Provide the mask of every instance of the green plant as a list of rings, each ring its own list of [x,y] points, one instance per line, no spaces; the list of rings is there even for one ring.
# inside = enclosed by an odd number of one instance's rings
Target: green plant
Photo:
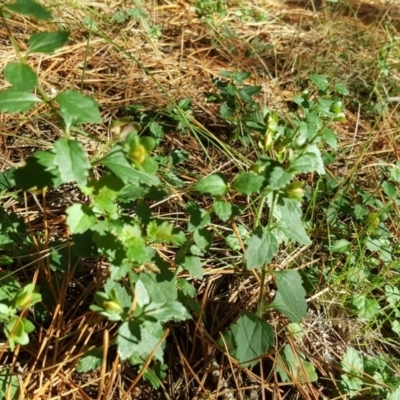
[[[66,211],[70,239],[64,243],[75,257],[104,257],[109,264],[109,275],[102,287],[95,295],[90,310],[119,325],[113,342],[121,359],[140,366],[150,382],[164,374],[164,342],[167,332],[165,324],[190,318],[187,308],[197,309],[189,300],[195,293],[192,286],[177,279],[178,272],[185,270],[194,278],[203,279],[202,259],[210,249],[213,237],[210,227],[212,217],[228,224],[241,214],[241,206],[231,199],[248,197],[255,211],[253,227],[245,246],[244,263],[247,270],[259,269],[261,282],[257,311],[245,310],[220,341],[221,347],[226,347],[242,366],[252,366],[274,345],[275,332],[263,317],[268,310],[274,309],[296,323],[307,315],[306,293],[299,272],[295,270],[275,270],[270,263],[279,253],[280,245],[290,241],[309,246],[311,242],[301,215],[305,184],[298,180],[310,173],[325,174],[322,146],[336,148],[336,134],[328,127],[332,121],[344,121],[343,106],[339,97],[348,91],[342,84],[331,85],[323,75],[311,75],[312,88],[293,99],[298,108],[289,120],[281,118],[277,112],[261,109],[252,97],[261,91],[260,87],[243,85],[250,74],[246,72],[221,73],[229,81],[213,80],[220,93],[209,99],[221,103],[221,116],[236,126],[245,126],[257,146],[258,158],[246,172],[239,172],[233,177],[215,173],[200,179],[190,190],[210,196],[212,203],[207,209],[192,201],[187,206],[188,225],[186,231],[177,227],[175,221],[160,218],[153,215],[148,203],[161,181],[157,173],[159,165],[168,165],[168,159],[153,155],[163,136],[162,129],[155,121],[149,124],[149,134],[142,134],[142,124],[126,119],[116,120],[112,127],[116,137],[104,145],[97,154],[91,155],[79,140],[81,123],[102,123],[101,113],[94,98],[72,90],[67,90],[50,99],[41,86],[36,72],[29,66],[29,55],[35,53],[52,53],[67,43],[69,31],[33,33],[28,41],[28,49],[23,56],[16,41],[12,40],[18,60],[7,65],[3,74],[12,87],[0,92],[0,111],[13,113],[30,111],[38,102],[46,107],[54,119],[62,128],[65,136],[53,142],[51,150],[36,152],[26,160],[25,166],[3,173],[3,180],[23,191],[39,190],[48,192],[65,184],[74,184],[85,201],[71,204]],[[42,300],[32,282],[21,288],[15,280],[9,280],[14,288],[3,300],[1,311],[4,332],[12,349],[18,344],[26,345],[35,326],[17,312],[27,310]],[[6,260],[11,262],[10,251],[19,251],[30,241],[24,237],[24,226],[15,214],[1,210],[7,223],[2,226],[2,251]],[[1,6],[1,14],[5,9],[47,20],[52,16],[48,11],[33,0]],[[99,366],[99,349],[90,351],[81,361],[78,370],[85,371]],[[270,275],[278,288],[274,298],[266,300],[264,283]],[[157,250],[159,245],[169,246],[175,255],[173,262],[164,260]],[[285,347],[282,361],[293,367],[294,353]],[[186,100],[179,104],[186,112],[190,108]],[[175,154],[179,161],[185,158],[184,152]],[[258,345],[249,346],[252,338],[256,338]],[[55,240],[50,247],[54,250],[59,243]],[[64,273],[53,264],[56,273]],[[153,370],[147,370],[151,359]]]
[[[341,362],[341,367],[343,372],[339,386],[341,393],[347,395],[352,398],[369,394],[373,396],[378,396],[379,398],[391,400],[398,399],[400,395],[399,381],[391,367],[393,360],[384,355],[379,355],[372,357],[364,357],[359,354],[356,349],[350,347],[345,353]]]

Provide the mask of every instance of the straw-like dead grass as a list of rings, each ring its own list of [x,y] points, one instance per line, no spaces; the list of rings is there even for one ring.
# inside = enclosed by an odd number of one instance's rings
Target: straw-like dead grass
[[[398,109],[394,102],[378,117],[369,113],[368,100],[387,102],[387,97],[399,95],[400,74],[398,61],[390,58],[385,61],[393,66],[390,75],[385,78],[377,65],[378,54],[400,31],[400,7],[393,2],[352,0],[335,4],[323,1],[282,1],[269,0],[229,2],[226,15],[215,15],[213,28],[196,14],[193,1],[152,1],[143,8],[148,14],[148,24],[161,26],[162,35],[157,39],[150,36],[142,22],[131,19],[119,23],[112,19],[116,12],[130,6],[124,1],[66,1],[61,4],[51,1],[56,18],[55,28],[61,26],[72,30],[70,44],[55,54],[31,57],[29,63],[39,74],[41,83],[48,94],[53,95],[65,89],[83,89],[84,93],[93,95],[100,104],[105,124],[99,127],[84,127],[91,136],[83,142],[95,154],[109,138],[108,125],[114,118],[123,114],[123,107],[140,104],[147,110],[165,112],[166,107],[186,98],[191,101],[197,136],[188,134],[184,136],[171,130],[165,141],[167,146],[181,146],[192,155],[181,178],[190,184],[215,169],[227,172],[236,165],[228,155],[240,153],[236,145],[228,142],[231,128],[222,121],[215,106],[206,103],[205,93],[214,90],[210,78],[220,76],[220,69],[252,72],[251,83],[262,86],[261,103],[284,114],[293,95],[304,88],[311,73],[321,73],[347,84],[352,93],[347,106],[347,123],[336,125],[341,145],[340,159],[329,168],[332,175],[347,177],[354,173],[354,179],[372,190],[379,185],[376,169],[377,160],[392,162],[399,160],[397,149]],[[322,287],[309,300],[310,318],[304,322],[305,339],[296,344],[283,333],[279,315],[268,315],[278,334],[277,350],[285,341],[307,354],[321,378],[317,383],[280,383],[273,368],[274,358],[271,353],[253,370],[240,370],[216,342],[241,311],[256,305],[259,283],[255,275],[236,272],[241,259],[228,259],[221,247],[205,266],[206,279],[198,284],[200,311],[192,322],[171,327],[166,354],[170,370],[163,387],[157,391],[137,378],[139,371],[121,362],[111,345],[117,326],[87,312],[94,294],[101,286],[107,274],[107,266],[103,261],[71,263],[68,273],[54,280],[48,264],[48,242],[51,237],[67,237],[64,212],[67,205],[76,200],[74,188],[63,187],[60,193],[28,195],[24,198],[3,197],[3,205],[23,216],[36,240],[28,263],[20,266],[19,274],[49,288],[52,295],[48,301],[54,305],[48,324],[32,335],[30,345],[11,353],[4,342],[0,348],[0,363],[18,371],[21,384],[28,399],[218,399],[300,399],[333,398],[332,383],[337,375],[337,363],[348,345],[359,338],[359,327],[342,306],[336,288]],[[45,149],[62,133],[43,108],[39,107],[25,115],[0,115],[0,171],[19,164],[36,149]],[[323,264],[324,253],[316,233],[314,249],[286,250],[276,268],[285,268],[289,265],[302,269],[316,263]],[[48,30],[51,26],[16,16],[7,21],[21,49],[26,49],[27,38],[32,31]],[[93,346],[104,346],[104,364],[100,371],[83,375],[74,372],[78,359]],[[0,71],[15,58],[6,30],[0,27]],[[187,199],[179,192],[178,201],[160,205],[160,213],[179,212]],[[373,352],[385,351],[379,337],[363,338],[370,343]],[[265,15],[261,19],[238,17],[245,8],[252,16]],[[271,47],[257,53],[254,39]],[[7,83],[0,79],[0,89],[7,88]],[[95,27],[90,31],[88,27],[92,20]],[[207,155],[202,148],[202,144],[207,146]],[[164,248],[165,257],[172,257]]]

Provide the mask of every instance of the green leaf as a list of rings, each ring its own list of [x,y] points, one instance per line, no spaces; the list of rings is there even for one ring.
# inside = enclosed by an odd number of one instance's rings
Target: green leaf
[[[82,357],[79,360],[76,370],[79,373],[85,373],[96,370],[97,369],[102,365],[103,357],[103,349],[101,348],[95,348],[87,353]]]
[[[119,354],[122,361],[127,359],[131,357],[135,352],[137,348],[141,341],[140,321],[131,321],[122,323],[118,330],[118,334],[116,339],[117,349]]]
[[[55,154],[48,151],[38,151],[26,160],[26,165],[15,170],[14,174],[15,184],[25,190],[29,190],[35,188],[39,190],[46,187],[58,187],[62,182],[60,174],[54,163]]]
[[[298,352],[294,353],[290,345],[285,345],[283,351],[278,354],[276,362],[276,368],[281,377],[282,381],[291,381],[295,380],[300,382],[302,384],[309,382],[313,382],[317,381],[318,377],[314,365],[306,360],[304,354]],[[288,375],[289,372],[290,378]]]
[[[288,166],[287,171],[295,174],[300,173],[304,173],[317,172],[321,175],[324,175],[325,173],[324,165],[320,151],[316,145],[310,145],[304,153],[291,161]]]
[[[32,90],[36,87],[37,81],[37,74],[26,64],[19,62],[11,62],[5,67],[3,72],[6,80],[13,85],[13,89],[23,91],[28,91]]]
[[[337,144],[338,146],[337,140],[337,136],[335,133],[335,132],[330,129],[326,128],[327,129],[324,129],[321,135],[322,140],[327,144],[334,150],[337,150]]]
[[[157,274],[153,273],[145,273],[140,275],[140,279],[145,286],[149,294],[151,301],[157,303],[163,303],[168,301],[177,299],[176,278],[174,273],[166,268],[170,265],[167,265],[165,268],[161,269],[161,272]]]
[[[156,322],[144,321],[140,322],[134,321],[132,322],[124,322],[118,330],[117,343],[118,351],[122,360],[124,360],[132,357],[131,361],[134,365],[145,361],[155,349],[164,332],[162,326]],[[154,354],[154,358],[163,361],[163,344],[157,348]]]
[[[159,389],[159,388],[165,380],[165,379],[167,375],[168,366],[160,362],[154,362],[151,366],[147,368],[143,375],[144,380],[151,384],[151,385],[155,390]]]
[[[361,356],[359,354],[355,348],[349,347],[342,359],[341,366],[344,372],[347,372],[351,374],[357,375],[359,376],[363,374],[364,367],[363,364],[363,360]]]
[[[186,237],[184,233],[179,229],[174,227],[174,225],[166,221],[163,222],[155,220],[149,222],[147,229],[147,235],[150,240],[154,242],[158,242],[162,243],[166,242],[179,245],[184,243],[186,241]]]
[[[182,265],[192,276],[198,279],[203,279],[204,273],[203,275],[203,270],[201,261],[199,257],[193,256],[184,256],[184,261]]]
[[[145,172],[139,171],[128,161],[125,155],[120,146],[116,145],[109,152],[105,157],[96,163],[101,163],[105,166],[118,177],[126,184],[129,183],[135,185],[143,184],[147,186],[157,186],[160,182],[157,176]]]
[[[342,254],[347,253],[350,249],[351,243],[345,239],[340,239],[336,241],[335,241],[331,248],[332,253],[337,253]]]
[[[201,208],[196,204],[191,204],[186,208],[186,212],[190,215],[190,217],[188,225],[188,230],[189,232],[193,232],[204,227],[209,224],[211,220],[210,215],[208,211],[202,208]]]
[[[247,244],[247,248],[244,256],[246,264],[246,268],[249,270],[256,268],[261,268],[272,260],[273,256],[278,252],[278,242],[273,234],[269,231],[260,227],[259,227],[253,232],[253,236],[248,240]]]
[[[16,2],[11,4],[5,4],[4,6],[8,9],[14,12],[25,15],[29,15],[34,17],[38,19],[47,20],[52,19],[52,14],[44,7],[38,3],[32,0],[16,0]]]
[[[277,228],[282,231],[289,239],[294,240],[300,244],[309,245],[312,243],[304,227],[304,224],[302,220],[301,204],[298,200],[285,197],[281,197],[275,204],[273,210],[274,216],[278,221]]]
[[[229,220],[230,218],[235,216],[239,214],[238,209],[235,205],[226,201],[219,200],[215,200],[213,206],[212,205],[213,210],[217,216],[220,220],[225,222]]]
[[[163,348],[165,347],[165,343],[158,343],[164,334],[164,330],[161,324],[148,321],[144,321],[140,327],[141,333],[141,337],[140,344],[133,350],[135,350],[134,354],[135,358],[139,357],[143,363],[153,352],[155,348],[156,350],[153,355],[153,359],[163,362]]]
[[[3,302],[8,303],[8,302],[13,300],[16,294],[20,289],[21,287],[16,278],[11,275],[8,273],[1,271],[0,272],[0,279],[1,283],[0,288],[0,302]]]
[[[66,212],[68,216],[67,217],[67,224],[72,234],[80,234],[85,232],[93,227],[96,223],[97,219],[94,213],[90,207],[86,205],[78,204],[74,204],[68,208]]]
[[[183,304],[177,301],[172,300],[164,303],[150,303],[144,310],[144,315],[146,319],[150,318],[150,320],[156,320],[161,323],[171,321],[182,321],[190,318],[190,315],[187,311]]]
[[[292,179],[294,175],[290,173],[280,166],[274,166],[271,170],[267,177],[268,184],[272,190],[277,190],[281,189],[287,185]]]
[[[10,190],[16,185],[14,177],[14,175],[16,168],[12,167],[0,173],[0,190]]]
[[[42,100],[35,95],[26,91],[17,90],[13,88],[9,88],[0,92],[0,112],[7,112],[11,114],[13,113],[24,112],[28,111],[34,107],[35,103],[42,102]]]
[[[241,314],[237,321],[234,323],[224,335],[225,340],[231,355],[240,363],[240,367],[245,368],[252,367],[258,363],[258,358],[264,355],[270,347],[274,345],[274,332],[270,325],[264,320],[249,312],[246,312]],[[223,345],[222,340],[219,345]]]
[[[22,393],[20,394],[20,389],[19,380],[17,375],[12,373],[9,368],[5,368],[0,370],[0,399],[14,400],[18,400],[22,397]]]
[[[65,45],[68,40],[70,33],[69,31],[56,31],[54,32],[43,32],[32,34],[28,41],[29,45],[27,52],[27,54],[36,53],[41,53],[50,54],[59,48]]]
[[[213,196],[217,196],[225,194],[228,188],[226,181],[226,177],[221,174],[213,174],[201,179],[195,186],[194,189],[202,193],[208,193]]]
[[[329,83],[327,79],[324,75],[316,74],[314,74],[310,76],[311,81],[316,85],[319,90],[324,92],[325,91],[327,90]]]
[[[365,294],[354,294],[351,304],[357,308],[357,315],[361,320],[365,320],[369,321],[374,319],[379,312],[381,308],[379,304],[375,299],[367,297]]]
[[[212,239],[212,233],[208,230],[205,228],[201,228],[203,229],[196,229],[193,233],[193,239],[196,245],[202,252],[207,251],[208,251],[211,245]]]
[[[348,95],[350,93],[348,89],[345,84],[340,83],[336,83],[334,86],[334,90],[335,89],[337,93],[344,95]]]
[[[91,166],[87,158],[87,153],[82,148],[81,144],[77,140],[64,139],[60,139],[55,142],[53,152],[55,153],[54,164],[57,166],[63,183],[66,183],[76,181],[78,184],[85,187]]]
[[[236,190],[237,192],[242,194],[249,195],[260,191],[264,183],[264,177],[256,174],[252,173],[243,172],[238,175],[232,185],[232,188]]]
[[[278,290],[273,301],[270,306],[281,312],[283,314],[293,322],[299,322],[307,316],[307,304],[305,299],[306,293],[303,286],[301,276],[297,270],[286,270],[284,271],[279,271],[274,274]]]
[[[85,96],[78,92],[70,90],[68,90],[55,97],[60,106],[60,113],[65,123],[67,131],[71,126],[75,126],[81,123],[102,123],[102,118],[95,100],[92,96]]]

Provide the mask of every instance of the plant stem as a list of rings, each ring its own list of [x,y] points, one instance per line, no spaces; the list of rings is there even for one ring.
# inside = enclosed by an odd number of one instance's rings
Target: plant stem
[[[267,273],[267,269],[268,265],[267,264],[262,267],[261,273],[261,279],[259,295],[257,307],[257,316],[261,318],[263,313],[263,302],[265,282],[266,277]],[[272,201],[270,210],[268,220],[267,230],[270,230],[272,222],[273,216],[274,207],[276,199],[276,193],[277,192],[273,191],[272,196]],[[256,223],[255,227],[259,225],[261,214],[262,209],[265,203],[266,197],[265,194],[262,198],[258,211],[256,219]]]

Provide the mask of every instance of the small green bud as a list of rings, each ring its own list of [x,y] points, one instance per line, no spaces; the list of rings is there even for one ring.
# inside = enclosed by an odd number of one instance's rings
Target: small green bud
[[[304,190],[302,187],[302,182],[293,182],[285,187],[284,191],[287,195],[290,198],[301,201],[304,195]]]
[[[102,304],[102,306],[107,313],[114,314],[118,314],[122,312],[123,310],[122,306],[118,303],[115,301],[104,301]]]

